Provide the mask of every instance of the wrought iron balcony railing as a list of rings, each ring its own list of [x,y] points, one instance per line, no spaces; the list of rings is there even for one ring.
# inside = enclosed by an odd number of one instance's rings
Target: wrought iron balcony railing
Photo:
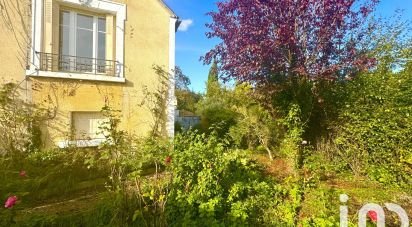
[[[40,60],[40,70],[43,71],[59,72],[78,73],[92,74],[119,77],[119,69],[120,65],[117,61],[101,59],[74,56],[55,54],[39,52],[36,52]]]

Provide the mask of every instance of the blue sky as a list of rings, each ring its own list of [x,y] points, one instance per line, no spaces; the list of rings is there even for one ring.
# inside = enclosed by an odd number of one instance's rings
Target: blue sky
[[[205,88],[205,84],[210,66],[205,65],[198,59],[202,56],[215,45],[218,43],[218,40],[210,40],[206,38],[205,33],[207,31],[205,24],[210,22],[211,18],[205,14],[208,12],[216,10],[215,0],[164,0],[183,21],[180,31],[177,32],[176,37],[176,64],[181,67],[182,71],[191,79],[191,84],[190,88],[195,91],[203,92]],[[381,0],[376,13],[385,17],[389,17],[394,14],[395,10],[400,9],[404,9],[404,18],[412,21],[412,0]]]

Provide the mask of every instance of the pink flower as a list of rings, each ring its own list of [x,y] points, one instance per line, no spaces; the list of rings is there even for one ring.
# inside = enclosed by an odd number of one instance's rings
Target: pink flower
[[[19,176],[24,177],[28,176],[26,175],[26,171],[22,170],[21,170],[19,174]]]
[[[372,222],[376,222],[377,220],[377,213],[374,211],[368,211],[367,216],[368,214],[368,216],[371,220]]]
[[[16,196],[12,196],[8,197],[8,198],[5,203],[5,208],[11,208],[16,204],[17,198]]]

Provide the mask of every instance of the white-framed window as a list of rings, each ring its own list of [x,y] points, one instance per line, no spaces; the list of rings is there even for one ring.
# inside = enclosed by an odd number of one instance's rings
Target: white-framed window
[[[76,140],[86,140],[105,139],[104,129],[106,125],[105,123],[109,120],[100,112],[72,112],[72,126],[74,131],[74,135]]]
[[[124,59],[125,45],[124,41],[125,33],[125,24],[127,13],[127,8],[126,4],[110,0],[88,0],[87,4],[79,0],[31,0],[32,9],[31,14],[32,34],[31,38],[30,57],[29,67],[26,71],[26,76],[33,76],[53,78],[64,78],[85,80],[118,82],[123,83],[126,81],[124,77]],[[60,64],[61,58],[55,54],[59,51],[59,40],[53,40],[52,34],[56,26],[60,28],[60,22],[53,24],[59,19],[60,11],[65,9],[67,5],[68,12],[72,9],[82,12],[86,12],[85,15],[89,12],[98,15],[106,15],[106,21],[109,29],[113,24],[113,30],[106,31],[108,35],[106,38],[108,42],[113,43],[113,49],[107,50],[107,57],[106,68],[100,67],[101,63],[96,64],[95,73],[83,72],[70,72],[59,69]],[[76,60],[73,60],[72,66],[65,66],[68,70],[76,68]],[[104,31],[99,30],[97,36]],[[111,48],[109,43],[106,48]],[[91,69],[89,66],[84,68]],[[73,38],[68,40],[75,40]]]
[[[106,73],[106,17],[85,14],[72,11],[64,10],[60,12],[60,48],[59,46],[60,52],[59,69],[62,71],[87,72]]]

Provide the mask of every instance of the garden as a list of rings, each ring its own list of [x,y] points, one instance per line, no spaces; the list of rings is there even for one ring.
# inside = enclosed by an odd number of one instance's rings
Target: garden
[[[210,13],[209,38],[218,38],[221,42],[203,57],[203,61],[211,66],[204,95],[189,90],[190,80],[179,68],[175,69],[177,109],[190,111],[202,117],[200,123],[186,131],[176,122],[173,140],[162,133],[161,125],[165,123],[165,93],[168,89],[164,87],[161,94],[147,94],[152,96],[150,109],[158,123],[147,137],[138,137],[121,130],[119,112],[106,105],[101,111],[109,120],[100,126],[107,140],[97,148],[42,149],[39,128],[45,112],[19,100],[17,85],[7,84],[0,89],[0,180],[0,199],[5,204],[0,210],[0,226],[325,226],[342,226],[342,206],[347,208],[347,226],[358,226],[359,211],[366,203],[375,203],[382,206],[386,203],[399,204],[412,219],[412,48],[411,23],[400,19],[388,20],[373,17],[374,9],[379,2],[375,0],[350,1],[338,0],[308,1],[265,1],[231,0],[218,2],[218,11]],[[398,214],[385,209],[387,226],[405,226]],[[366,226],[377,226],[377,212],[369,211]],[[154,68],[160,76],[165,74],[158,68]],[[347,200],[342,201],[342,195],[347,195]]]

